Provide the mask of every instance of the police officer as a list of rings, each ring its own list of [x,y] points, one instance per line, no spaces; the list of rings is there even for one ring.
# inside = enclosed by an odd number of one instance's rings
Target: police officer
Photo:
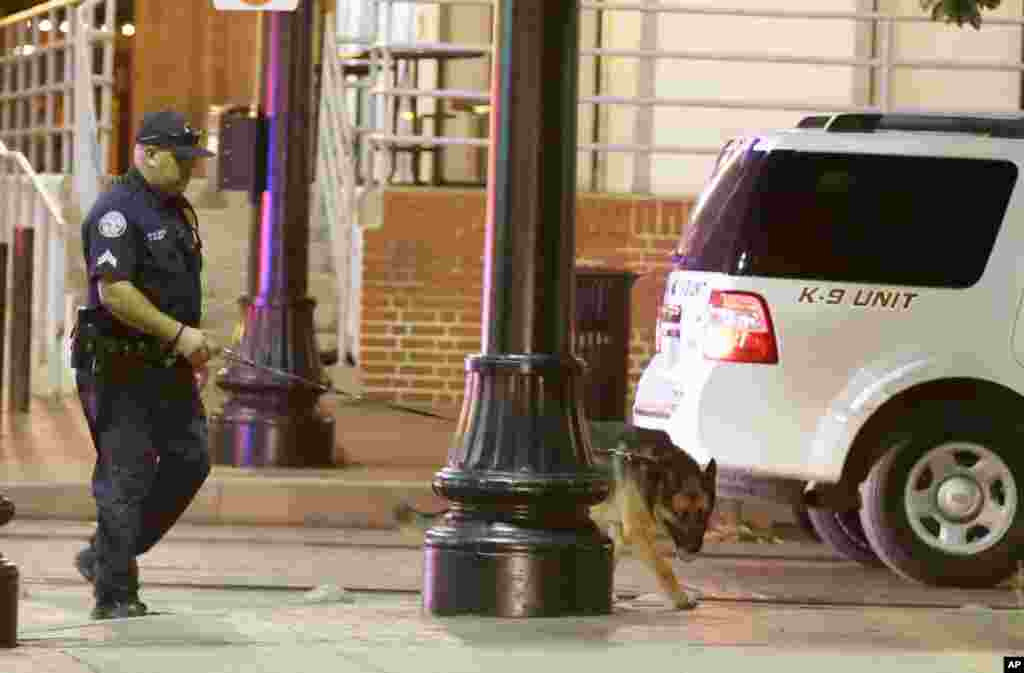
[[[200,136],[189,127],[181,113],[167,110],[145,115],[135,143],[134,167],[99,198],[82,224],[83,247],[89,279],[89,307],[80,311],[75,340],[78,388],[97,453],[92,489],[97,507],[97,528],[90,544],[74,558],[81,575],[94,584],[95,603],[92,618],[101,619],[144,615],[147,609],[138,596],[139,580],[136,558],[157,543],[190,503],[210,472],[206,417],[199,394],[207,363],[216,347],[199,328],[201,315],[201,245],[196,214],[183,195],[196,159],[214,155],[199,145]]]

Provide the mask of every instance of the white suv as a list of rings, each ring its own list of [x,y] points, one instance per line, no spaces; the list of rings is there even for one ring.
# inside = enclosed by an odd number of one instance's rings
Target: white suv
[[[1019,167],[1024,160],[1024,118],[844,114],[804,119],[796,129],[733,141],[724,149],[677,248],[657,321],[658,349],[639,381],[632,421],[640,427],[662,431],[702,463],[714,457],[719,466],[719,488],[806,506],[817,534],[849,557],[867,564],[885,564],[908,579],[944,586],[992,586],[1011,575],[1024,555],[1024,331],[1024,194],[1018,184]]]

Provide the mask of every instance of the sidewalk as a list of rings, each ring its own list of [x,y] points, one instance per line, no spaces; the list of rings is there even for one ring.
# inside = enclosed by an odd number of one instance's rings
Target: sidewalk
[[[305,591],[324,583],[334,583],[358,591],[418,592],[421,587],[422,537],[389,530],[332,529],[328,528],[201,525],[179,522],[153,550],[138,559],[145,586],[205,587],[210,589],[237,587]],[[95,527],[94,523],[56,520],[14,520],[0,529],[0,553],[16,565],[26,580],[78,584],[82,581],[71,563],[74,553],[85,545]],[[735,543],[707,543],[700,556],[748,561],[769,558],[797,559],[802,563],[823,566],[836,562],[839,557],[821,544],[796,541],[779,544]],[[633,593],[648,593],[658,590],[652,576],[633,559],[628,559],[620,576],[620,586]],[[730,595],[737,595],[738,588],[716,587]]]
[[[215,467],[195,500],[183,517],[183,521],[202,524],[387,529],[395,527],[392,512],[396,504],[406,501],[421,509],[434,510],[444,507],[444,501],[433,494],[430,486],[433,476],[444,464],[456,422],[378,407],[344,405],[334,398],[321,399],[336,418],[336,462],[343,466],[330,469]],[[76,397],[56,402],[34,397],[30,414],[0,413],[0,492],[15,503],[18,519],[95,520],[94,504],[89,491],[95,453]],[[719,499],[717,512],[754,521],[760,529],[774,529],[784,537],[790,536],[795,525],[790,510],[784,506],[730,502]]]
[[[1008,600],[1003,592],[937,593],[835,558],[821,545],[802,543],[774,545],[712,544],[693,565],[677,565],[686,584],[706,597],[696,611],[669,610],[656,594],[654,580],[637,559],[625,558],[616,573],[614,586],[621,598],[611,615],[598,617],[515,620],[474,617],[438,618],[422,613],[419,594],[423,573],[421,541],[405,539],[393,532],[179,525],[151,552],[140,558],[142,597],[156,614],[142,618],[97,622],[89,620],[90,590],[70,566],[70,558],[93,528],[80,522],[15,521],[0,529],[0,550],[22,573],[18,648],[0,651],[0,671],[7,673],[181,673],[459,673],[581,670],[620,673],[640,666],[653,671],[820,671],[842,673],[867,670],[964,673],[998,670],[1002,655],[1024,650],[1024,631],[1012,610],[978,612],[959,609],[962,604],[995,605]],[[861,608],[789,606],[776,598],[816,596],[865,604]],[[929,604],[941,594],[948,609],[877,608],[879,601]],[[764,555],[784,557],[787,565],[765,564]]]

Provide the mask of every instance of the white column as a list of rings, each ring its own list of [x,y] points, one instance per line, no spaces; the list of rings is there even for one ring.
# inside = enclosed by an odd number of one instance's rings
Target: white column
[[[652,157],[650,153],[637,153],[633,155],[634,166],[632,194],[649,194],[652,189]],[[634,143],[642,145],[651,145],[654,141],[654,110],[650,105],[636,108],[634,123]],[[656,62],[652,59],[642,58],[637,60],[637,85],[636,94],[638,98],[653,98],[656,94],[655,78],[656,74]],[[646,50],[658,50],[658,35],[659,13],[644,13],[641,22],[640,48]],[[645,0],[646,4],[654,6],[660,4],[660,0]]]

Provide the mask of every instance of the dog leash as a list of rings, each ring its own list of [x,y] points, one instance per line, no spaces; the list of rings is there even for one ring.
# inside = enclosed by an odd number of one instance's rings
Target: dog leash
[[[619,449],[602,449],[594,448],[593,452],[616,456],[620,456],[627,460],[636,460],[645,461],[651,463],[655,463],[659,462],[658,460],[649,456],[637,453],[630,452]]]
[[[316,389],[322,393],[342,396],[349,400],[348,406],[363,405],[381,407],[413,414],[455,422],[454,419],[419,408],[406,406],[381,400],[376,400],[335,388],[332,384],[319,383],[298,375],[265,365],[259,364],[225,347],[220,352],[228,359],[267,373],[303,384]]]
[[[237,353],[230,348],[224,347],[219,351],[228,359],[262,371],[312,387],[326,394],[338,395],[349,399],[352,406],[358,405],[375,406],[438,419],[454,422],[452,418],[425,410],[384,401],[370,399],[363,396],[337,389],[331,384],[319,383],[277,368],[266,365],[259,364]],[[621,456],[627,460],[641,460],[656,464],[658,460],[642,454],[634,453],[618,449],[593,449],[598,453]]]

